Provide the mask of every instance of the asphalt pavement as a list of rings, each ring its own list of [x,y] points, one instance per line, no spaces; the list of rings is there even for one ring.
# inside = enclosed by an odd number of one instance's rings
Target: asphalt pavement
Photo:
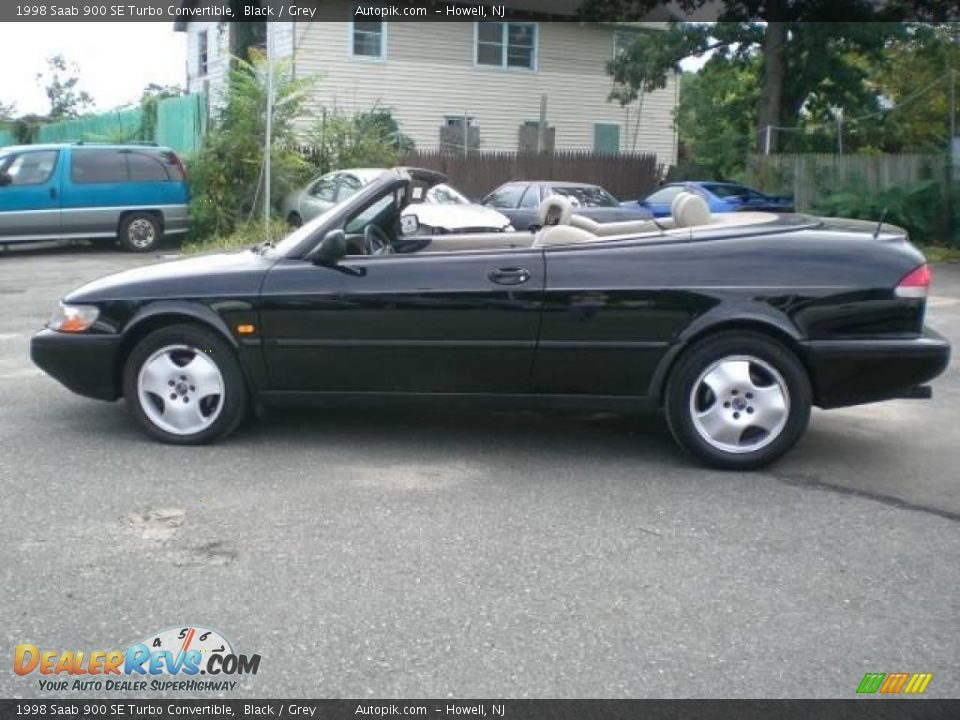
[[[123,406],[76,397],[30,364],[27,345],[64,292],[101,274],[158,260],[110,250],[81,247],[13,250],[0,254],[0,645],[0,697],[41,697],[36,674],[22,678],[11,671],[14,646],[30,642],[44,649],[118,650],[166,628],[194,625],[219,630],[239,652],[262,656],[258,674],[239,676],[229,697],[838,697],[851,698],[865,672],[930,672],[927,697],[960,696],[960,374],[955,361],[934,386],[933,401],[899,401],[813,414],[809,432],[792,454],[767,471],[741,474],[703,470],[676,449],[659,417],[576,414],[347,410],[274,412],[215,447],[181,448],[159,445],[142,435]],[[936,266],[929,321],[960,347],[960,266]],[[99,697],[157,696],[94,692]]]

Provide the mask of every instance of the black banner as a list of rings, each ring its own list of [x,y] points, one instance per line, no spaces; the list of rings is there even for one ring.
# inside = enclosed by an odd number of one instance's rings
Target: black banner
[[[689,21],[767,20],[767,3],[750,0],[683,0],[679,2],[660,0],[414,0],[410,2],[387,0],[358,0],[354,3],[325,0],[140,0],[136,2],[116,0],[6,0],[0,4],[0,22],[33,22],[94,21],[187,23],[191,21],[244,22],[288,22],[349,21],[357,19],[380,19],[389,21],[454,22],[524,18],[557,21],[641,22],[673,19]],[[955,2],[944,0],[861,0],[853,3],[817,3],[773,5],[779,14],[774,19],[813,21],[937,21],[960,20],[960,9]]]
[[[480,718],[514,720],[750,720],[764,718],[791,720],[841,719],[846,720],[954,720],[960,716],[960,700],[927,700],[867,699],[854,700],[455,700],[91,700],[0,700],[0,718],[7,720],[22,718],[72,717],[78,720],[96,720],[120,718],[238,718],[242,719],[277,718],[340,720],[350,718]]]

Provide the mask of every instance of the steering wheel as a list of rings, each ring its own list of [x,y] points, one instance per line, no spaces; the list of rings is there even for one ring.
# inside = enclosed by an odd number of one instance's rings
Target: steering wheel
[[[393,248],[388,237],[384,231],[374,223],[370,223],[365,229],[364,234],[363,245],[365,254],[373,256],[389,254],[394,252]]]

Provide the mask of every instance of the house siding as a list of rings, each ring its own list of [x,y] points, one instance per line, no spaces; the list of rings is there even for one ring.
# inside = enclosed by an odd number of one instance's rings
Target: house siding
[[[508,70],[474,65],[475,23],[414,23],[394,22],[388,23],[386,58],[381,61],[349,56],[350,23],[323,21],[344,16],[338,2],[321,3],[317,22],[294,24],[295,65],[298,76],[315,75],[321,78],[310,100],[313,111],[319,115],[322,107],[336,106],[347,111],[362,111],[377,105],[390,109],[402,130],[414,140],[419,149],[435,149],[439,144],[439,129],[445,115],[468,115],[478,118],[482,150],[517,150],[519,125],[539,118],[541,95],[547,94],[547,119],[555,128],[555,147],[562,150],[593,149],[596,123],[620,125],[620,150],[655,153],[664,165],[676,164],[676,139],[673,116],[676,99],[676,78],[671,77],[666,88],[644,97],[640,128],[633,132],[638,103],[625,108],[606,100],[613,84],[604,67],[613,54],[613,27],[578,23],[538,23],[537,70]]]
[[[626,107],[607,100],[612,84],[604,65],[613,56],[614,26],[568,22],[538,22],[536,71],[475,66],[475,22],[388,22],[386,56],[383,60],[350,56],[350,23],[342,21],[350,4],[337,0],[324,0],[313,22],[272,22],[268,24],[276,56],[292,56],[296,75],[320,77],[307,105],[315,117],[334,106],[348,112],[368,110],[376,105],[390,109],[403,132],[411,137],[419,149],[437,149],[443,117],[469,115],[479,122],[480,149],[516,151],[521,123],[539,118],[541,95],[547,95],[547,119],[554,128],[556,150],[592,150],[598,126],[618,125],[620,151],[655,153],[663,166],[675,165],[677,140],[673,114],[677,99],[677,77],[669,78],[666,88],[643,97],[641,123],[635,126],[639,102]],[[223,31],[216,21],[188,23],[187,87],[190,92],[208,89],[214,109],[221,104],[229,61],[229,30]],[[208,74],[202,78],[198,72],[198,42],[202,30],[208,31]]]

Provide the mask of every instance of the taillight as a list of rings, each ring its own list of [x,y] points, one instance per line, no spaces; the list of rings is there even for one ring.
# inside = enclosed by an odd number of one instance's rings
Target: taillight
[[[903,298],[926,298],[932,281],[932,271],[928,265],[924,264],[915,269],[902,278],[895,289],[895,296]]]
[[[169,151],[168,156],[168,162],[178,169],[180,180],[184,181],[188,179],[186,168],[177,154]]]

